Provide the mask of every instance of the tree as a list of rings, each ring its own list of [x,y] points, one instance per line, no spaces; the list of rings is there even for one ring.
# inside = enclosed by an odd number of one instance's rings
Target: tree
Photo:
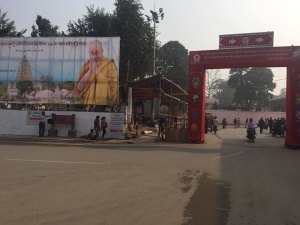
[[[27,30],[16,31],[15,21],[10,21],[10,20],[6,18],[7,14],[7,12],[3,13],[2,12],[1,8],[0,10],[0,37],[21,37]]]
[[[121,54],[119,66],[119,79],[120,83],[124,83],[128,80],[133,80],[139,78],[143,78],[148,74],[150,74],[152,62],[153,48],[153,36],[154,38],[153,30],[148,22],[146,22],[142,13],[143,8],[141,3],[137,0],[116,0],[115,5],[116,7],[113,14],[106,13],[104,9],[94,8],[94,6],[87,7],[88,13],[82,19],[78,19],[77,22],[69,22],[68,27],[68,36],[93,36],[98,37],[119,36],[121,40],[120,49],[120,54]]]
[[[72,22],[70,21],[67,26],[68,28],[67,32],[69,37],[70,36],[80,36],[101,37],[106,37],[113,36],[112,23],[113,17],[110,13],[106,13],[104,8],[98,8],[98,7],[95,9],[94,5],[89,6],[91,7],[86,7],[87,11],[88,11],[86,16],[85,14],[82,19],[78,19],[77,22]]]
[[[47,89],[51,90],[55,89],[55,85],[53,81],[53,77],[50,75],[42,75],[40,79],[41,85],[42,83],[42,87],[43,89]]]
[[[188,59],[188,50],[181,44],[177,41],[169,41],[169,42],[162,46],[159,51],[159,59],[157,64],[159,68],[159,72],[166,76],[168,79],[172,80],[176,83],[178,84],[186,90],[188,90],[189,75],[188,74],[189,63]]]
[[[286,95],[286,88],[283,88],[280,90],[280,94],[278,95]]]
[[[74,90],[75,83],[72,81],[67,81],[63,83],[61,83],[59,84],[59,88],[62,89],[70,90]]]
[[[63,32],[61,33],[58,31],[59,27],[57,26],[53,26],[49,20],[39,15],[37,15],[36,23],[37,27],[34,24],[32,27],[31,37],[49,37],[54,36],[59,37],[57,36],[62,36]]]
[[[216,93],[216,98],[219,99],[219,103],[218,107],[221,108],[226,108],[230,107],[233,101],[234,97],[235,89],[228,86],[227,80],[222,80],[218,85],[218,90]]]
[[[22,81],[18,81],[16,84],[17,90],[18,88],[18,93],[19,97],[21,97],[28,91],[33,90],[33,82],[29,80],[20,80]]]
[[[243,107],[247,110],[249,110],[255,106],[259,111],[260,108],[268,105],[269,100],[273,95],[269,92],[275,90],[276,84],[272,82],[274,76],[272,71],[268,68],[241,68],[237,69],[230,69],[230,76],[228,82],[229,87],[235,88],[235,96],[233,101],[238,105]]]
[[[7,92],[7,88],[8,84],[6,84],[0,81],[0,97],[6,97]]]
[[[219,86],[223,81],[224,83],[224,80],[220,78],[219,70],[206,70],[206,96],[207,98],[216,97],[216,92],[217,94]]]
[[[151,74],[152,67],[153,63],[153,52],[154,30],[150,27],[150,23],[146,22],[141,10],[143,10],[142,4],[137,0],[116,0],[114,14],[113,12],[114,17],[112,25],[113,31],[114,36],[120,36],[121,40],[120,51],[122,57],[120,59],[119,77],[120,83],[125,83],[128,75],[128,80],[131,80],[139,78],[144,78],[147,74]]]

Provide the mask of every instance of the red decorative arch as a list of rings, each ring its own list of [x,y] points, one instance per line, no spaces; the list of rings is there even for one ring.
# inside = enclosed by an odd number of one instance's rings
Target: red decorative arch
[[[300,46],[292,46],[290,47],[276,47],[256,48],[234,49],[219,50],[199,51],[191,51],[189,61],[189,100],[188,115],[189,119],[188,124],[187,140],[190,142],[195,142],[199,143],[205,141],[205,79],[206,69],[242,68],[251,67],[287,67],[287,77],[286,110],[287,124],[286,145],[292,147],[300,147]]]

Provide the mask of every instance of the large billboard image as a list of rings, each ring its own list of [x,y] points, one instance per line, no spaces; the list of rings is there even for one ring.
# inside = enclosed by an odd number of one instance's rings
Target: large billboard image
[[[78,104],[111,105],[118,104],[119,69],[120,51],[120,37],[114,37],[96,38],[88,37],[47,37],[43,38],[0,38],[0,101],[13,102],[24,102],[35,104]]]

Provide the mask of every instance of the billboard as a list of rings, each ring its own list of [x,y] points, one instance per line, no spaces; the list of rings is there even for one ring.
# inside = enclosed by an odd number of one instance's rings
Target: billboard
[[[258,33],[252,33],[234,34],[220,35],[219,38],[219,49],[234,48],[240,48],[261,47],[271,47],[273,46],[274,32],[262,32]]]
[[[78,104],[111,105],[118,104],[120,47],[120,37],[114,37],[41,37],[37,38],[29,37],[23,37],[19,38],[0,38],[0,101],[11,102],[15,103],[22,102],[37,104]]]

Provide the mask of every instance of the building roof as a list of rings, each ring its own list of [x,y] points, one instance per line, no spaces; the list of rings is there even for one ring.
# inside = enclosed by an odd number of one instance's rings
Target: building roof
[[[147,100],[161,97],[161,102],[178,101],[187,104],[188,100],[188,93],[182,88],[171,80],[167,79],[165,76],[161,75],[154,75],[150,77],[134,81],[128,82],[128,87],[132,87],[132,96],[134,100]]]
[[[273,98],[269,100],[272,102],[277,101],[282,101],[280,100],[285,101],[286,97],[286,95],[280,95],[278,96],[273,96]]]

